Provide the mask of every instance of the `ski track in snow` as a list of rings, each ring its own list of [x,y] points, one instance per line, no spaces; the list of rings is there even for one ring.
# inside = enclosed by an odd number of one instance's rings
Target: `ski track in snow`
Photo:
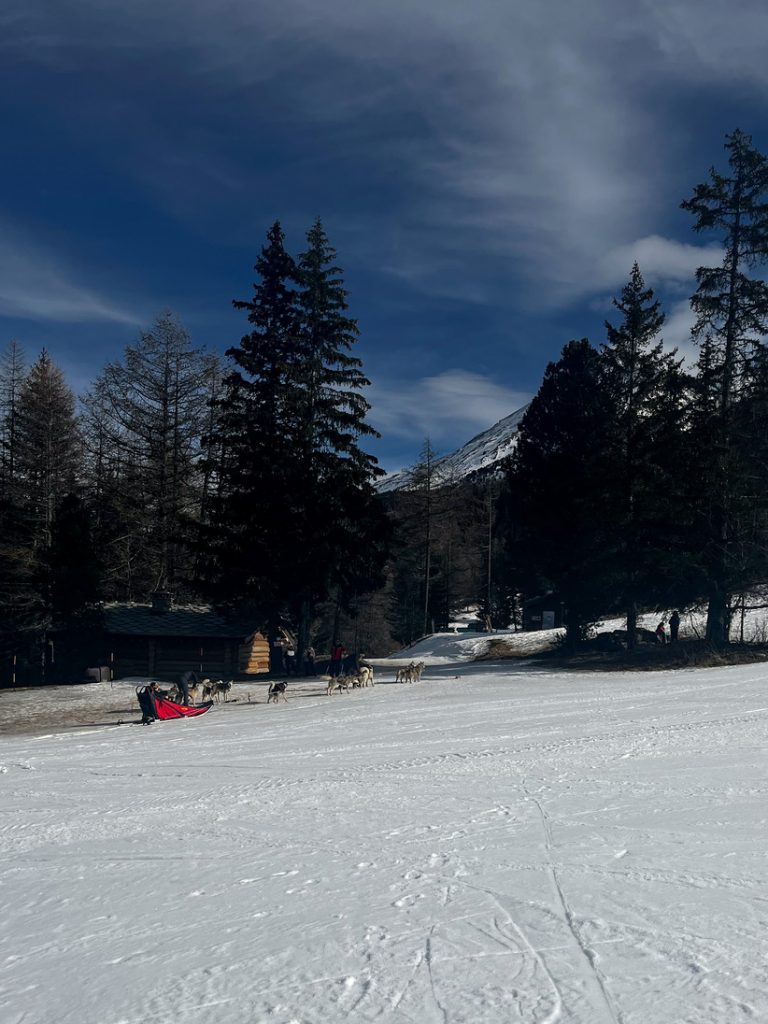
[[[0,1023],[15,1024],[325,1024],[383,1021],[411,1024],[730,1024],[768,1020],[764,966],[768,945],[768,866],[764,846],[767,811],[768,675],[761,666],[612,676],[548,672],[492,663],[428,670],[420,685],[385,686],[329,697],[296,686],[288,704],[270,708],[238,700],[197,720],[0,737]],[[99,721],[109,723],[109,707],[136,721],[127,693],[96,687],[91,700],[109,697]],[[30,699],[22,694],[0,694],[4,716]],[[66,702],[67,690],[57,689],[46,699]]]

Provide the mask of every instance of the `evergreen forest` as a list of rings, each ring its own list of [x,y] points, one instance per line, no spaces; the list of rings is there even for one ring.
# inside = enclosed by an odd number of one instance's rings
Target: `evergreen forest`
[[[706,640],[716,649],[730,643],[734,614],[768,578],[768,286],[762,275],[768,258],[768,161],[738,129],[725,138],[725,159],[682,201],[693,231],[720,246],[720,263],[698,268],[691,304],[696,363],[664,346],[665,311],[635,262],[599,338],[570,340],[550,365],[521,422],[515,451],[506,461],[466,479],[447,477],[428,437],[404,487],[386,494],[376,487],[384,474],[368,449],[377,432],[366,393],[369,383],[355,346],[363,326],[352,316],[343,271],[320,218],[308,228],[301,252],[290,252],[279,221],[271,226],[255,260],[252,293],[234,301],[244,334],[223,353],[199,346],[172,311],[164,311],[114,360],[99,370],[85,394],[76,395],[46,350],[31,356],[11,339],[0,357],[0,685],[9,685],[22,664],[28,681],[79,681],[98,634],[106,603],[148,603],[157,592],[170,594],[177,605],[211,605],[224,615],[245,616],[270,639],[289,630],[299,650],[326,651],[337,636],[352,650],[380,656],[447,625],[460,609],[474,608],[479,621],[499,627],[520,624],[524,600],[550,594],[562,610],[566,646],[574,650],[607,613],[625,618],[627,647],[636,643],[638,616],[646,610],[706,606]],[[46,656],[52,630],[62,639],[55,671]]]

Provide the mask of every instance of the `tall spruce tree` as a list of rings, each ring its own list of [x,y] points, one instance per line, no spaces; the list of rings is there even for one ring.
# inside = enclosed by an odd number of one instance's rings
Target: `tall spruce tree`
[[[13,487],[6,497],[2,510],[2,537],[0,541],[0,630],[6,633],[6,648],[11,642],[17,651],[26,649],[32,657],[31,646],[40,641],[52,614],[49,581],[49,558],[57,515],[65,498],[77,489],[82,475],[81,442],[75,410],[75,399],[60,370],[44,350],[27,374],[19,391],[15,427]],[[21,642],[24,633],[30,640]],[[37,652],[33,659],[40,664]]]
[[[639,602],[661,599],[672,572],[680,572],[681,544],[685,526],[679,486],[685,409],[678,380],[681,362],[665,351],[659,336],[665,318],[651,288],[646,288],[640,269],[635,262],[628,282],[613,304],[622,316],[617,326],[606,320],[607,342],[602,348],[602,372],[606,392],[612,401],[612,423],[601,445],[607,472],[614,482],[602,512],[608,528],[604,532],[606,547],[614,552],[615,584],[627,617],[627,647],[635,646]],[[670,562],[670,551],[676,551],[676,566]]]
[[[302,567],[296,582],[294,602],[299,625],[299,648],[303,651],[308,641],[308,626],[313,604],[330,590],[357,596],[381,580],[388,530],[387,521],[373,482],[383,474],[375,458],[361,447],[362,438],[380,436],[366,419],[370,406],[363,393],[370,384],[353,349],[359,335],[358,322],[348,315],[347,293],[335,250],[330,244],[319,217],[307,233],[307,246],[297,259],[300,362],[298,368],[299,399],[296,404],[299,445],[296,455],[305,483],[304,528],[309,550],[314,552],[315,573],[308,584],[306,566]]]
[[[82,442],[75,410],[75,398],[62,373],[44,349],[24,380],[19,396],[15,471],[24,494],[24,506],[34,547],[41,551],[50,549],[53,523],[58,506],[64,496],[75,489],[82,473]]]
[[[308,235],[309,246],[296,263],[285,248],[282,228],[275,222],[255,266],[257,275],[252,300],[235,302],[236,308],[247,310],[251,331],[227,354],[236,366],[227,379],[216,434],[221,440],[220,489],[204,532],[206,555],[200,563],[204,586],[216,602],[249,606],[275,629],[282,613],[299,622],[301,650],[305,647],[313,604],[335,592],[340,600],[368,588],[379,578],[386,532],[385,518],[372,484],[379,471],[374,458],[359,448],[359,438],[376,434],[364,419],[369,406],[360,390],[368,385],[359,360],[349,352],[358,334],[356,322],[346,315],[346,293],[333,251],[318,220]]]
[[[209,446],[218,458],[214,470],[220,483],[210,501],[208,521],[203,525],[201,551],[198,568],[202,588],[219,606],[247,606],[275,630],[285,592],[284,568],[289,562],[296,526],[295,503],[301,482],[294,458],[295,433],[291,436],[297,390],[294,383],[299,356],[298,342],[297,271],[294,259],[285,249],[283,229],[277,221],[267,232],[267,240],[254,266],[256,277],[251,300],[234,300],[233,307],[246,311],[250,329],[226,354],[232,365],[224,380],[224,390]]]
[[[693,334],[701,347],[697,422],[708,438],[707,456],[701,468],[702,490],[699,507],[706,526],[705,564],[708,603],[707,636],[715,645],[725,645],[729,638],[731,594],[744,588],[743,541],[738,524],[745,521],[743,468],[737,438],[734,410],[750,381],[768,329],[768,286],[755,273],[768,259],[768,160],[753,147],[751,137],[738,129],[726,137],[729,169],[725,174],[712,169],[708,181],[695,187],[693,196],[681,205],[694,216],[696,232],[714,232],[722,239],[725,255],[720,267],[700,267],[697,273],[698,288],[691,301],[696,318]]]
[[[567,645],[572,648],[583,638],[589,626],[610,607],[614,597],[612,570],[601,518],[612,481],[606,478],[601,453],[611,422],[612,405],[602,383],[600,355],[585,339],[566,344],[559,361],[548,364],[541,387],[521,420],[518,442],[509,466],[509,484],[514,506],[516,560],[522,568],[530,589],[547,585],[565,605]]]

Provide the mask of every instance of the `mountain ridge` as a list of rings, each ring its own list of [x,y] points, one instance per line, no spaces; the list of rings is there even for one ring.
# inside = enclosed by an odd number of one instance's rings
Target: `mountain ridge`
[[[435,461],[434,468],[439,482],[465,479],[488,469],[510,455],[515,445],[520,423],[529,405],[525,405],[472,438],[465,444],[453,452],[439,458]],[[406,469],[387,475],[378,482],[377,489],[380,493],[389,493],[407,488],[411,479],[411,470]]]

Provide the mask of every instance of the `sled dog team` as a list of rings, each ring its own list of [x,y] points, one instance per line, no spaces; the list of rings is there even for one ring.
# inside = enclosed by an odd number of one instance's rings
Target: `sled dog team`
[[[322,677],[327,681],[326,694],[330,695],[334,692],[345,692],[351,689],[375,686],[373,666],[363,663],[356,674]],[[203,679],[200,683],[196,682],[188,686],[188,695],[190,703],[195,703],[202,693],[202,701],[227,699],[232,687],[232,681]],[[425,667],[425,662],[412,662],[407,666],[397,670],[395,682],[404,683],[418,682]],[[286,702],[287,681],[272,682],[268,687],[267,703],[277,703],[281,697]],[[182,690],[177,683],[168,691],[168,698],[172,701],[180,702],[183,696]]]
[[[199,682],[194,682],[188,686],[188,695],[190,703],[195,704],[201,693],[203,701],[214,700],[218,702],[223,698],[226,703],[232,687],[232,680],[227,681],[219,680],[213,681],[207,678]],[[168,692],[168,699],[175,702],[181,702],[184,696],[181,687],[175,683]]]

